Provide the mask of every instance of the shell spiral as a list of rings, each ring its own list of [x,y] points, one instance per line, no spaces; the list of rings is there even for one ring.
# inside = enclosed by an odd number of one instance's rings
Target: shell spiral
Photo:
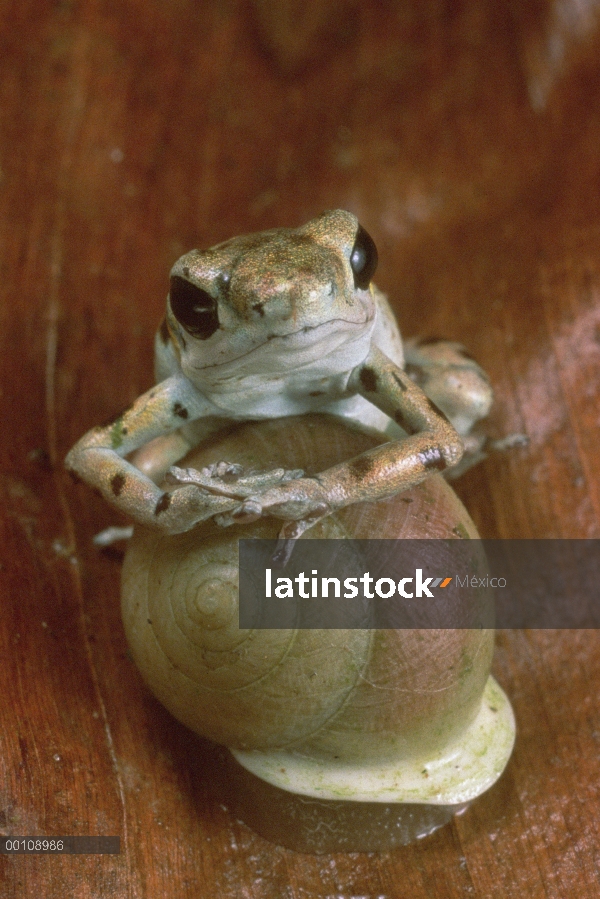
[[[179,720],[203,736],[235,749],[292,749],[315,758],[360,759],[413,758],[436,749],[464,731],[477,714],[491,665],[494,632],[487,630],[243,630],[238,627],[238,538],[243,537],[276,537],[278,522],[268,519],[251,525],[220,529],[211,522],[185,534],[169,537],[138,527],[125,558],[122,582],[122,614],[134,660],[153,693]],[[303,468],[310,475],[376,445],[383,439],[329,416],[303,416],[299,418],[245,424],[221,433],[182,463],[197,468],[225,459],[253,468]],[[457,532],[476,538],[477,531],[463,506],[442,478],[436,475],[410,492],[377,503],[357,504],[332,515],[309,532],[309,537],[453,538]]]

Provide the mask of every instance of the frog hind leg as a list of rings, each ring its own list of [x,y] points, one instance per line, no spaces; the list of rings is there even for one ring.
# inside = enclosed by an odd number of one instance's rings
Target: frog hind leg
[[[465,448],[465,453],[460,463],[446,475],[454,479],[486,457],[490,448],[488,438],[477,427],[478,422],[487,416],[493,401],[493,393],[488,376],[475,360],[470,356],[461,344],[441,339],[409,339],[404,343],[405,359],[405,370],[410,377],[448,418],[462,438]]]

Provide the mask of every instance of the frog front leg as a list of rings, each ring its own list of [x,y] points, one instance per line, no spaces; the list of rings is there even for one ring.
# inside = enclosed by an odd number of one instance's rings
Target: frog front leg
[[[187,485],[173,491],[166,491],[157,486],[145,473],[124,458],[159,437],[175,433],[183,424],[214,413],[213,407],[184,377],[174,376],[162,382],[137,399],[130,408],[109,425],[92,429],[70,451],[65,461],[66,467],[91,486],[97,489],[110,502],[139,523],[160,529],[167,533],[179,533],[216,514],[232,510],[239,504],[239,500]]]
[[[266,513],[285,521],[281,534],[284,539],[295,539],[321,518],[335,510],[355,502],[377,500],[413,487],[433,472],[446,470],[459,462],[463,453],[463,442],[446,417],[404,371],[373,346],[366,361],[351,373],[348,385],[349,392],[360,394],[396,421],[409,436],[387,443],[314,476],[299,478],[260,494],[248,497],[233,515],[226,513],[219,518],[223,524],[240,519],[245,509],[249,520]]]

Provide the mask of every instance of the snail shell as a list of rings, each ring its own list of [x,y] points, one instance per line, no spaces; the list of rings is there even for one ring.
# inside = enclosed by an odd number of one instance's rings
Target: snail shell
[[[122,582],[122,615],[134,659],[150,689],[176,718],[201,735],[237,750],[291,750],[316,759],[340,759],[346,762],[420,758],[439,751],[461,735],[477,717],[490,669],[494,635],[492,630],[241,630],[238,626],[238,538],[247,537],[276,538],[278,522],[269,518],[249,525],[220,529],[211,522],[173,538],[137,526],[124,563]],[[252,468],[302,468],[310,475],[381,443],[381,438],[333,417],[317,415],[242,424],[224,431],[186,458],[184,465],[199,468],[226,458]],[[440,476],[433,476],[409,492],[375,503],[355,504],[329,516],[311,530],[309,537],[362,538],[477,537],[475,526],[453,491]]]

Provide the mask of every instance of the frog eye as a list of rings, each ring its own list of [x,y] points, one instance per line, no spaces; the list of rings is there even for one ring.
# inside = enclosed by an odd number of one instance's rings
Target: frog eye
[[[216,300],[207,292],[181,277],[173,276],[170,280],[170,300],[171,308],[175,317],[188,333],[203,340],[207,339],[218,329],[219,325]]]
[[[354,277],[354,282],[355,288],[363,289],[367,289],[376,270],[378,261],[378,254],[375,244],[373,240],[363,227],[359,225],[354,245],[350,257],[350,264]]]

